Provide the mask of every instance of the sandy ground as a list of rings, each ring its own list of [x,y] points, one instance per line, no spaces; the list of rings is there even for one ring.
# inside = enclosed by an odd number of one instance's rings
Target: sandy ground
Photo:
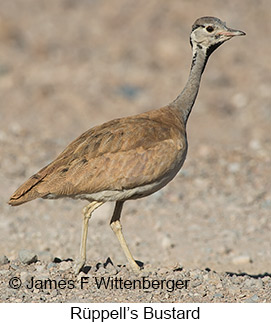
[[[270,31],[271,1],[241,0],[237,2],[217,0],[196,1],[130,0],[90,0],[70,1],[15,0],[1,1],[0,10],[0,255],[4,255],[11,261],[0,266],[0,301],[5,302],[188,302],[271,302],[271,216],[271,148],[270,133],[271,111],[271,94]],[[226,21],[229,26],[246,31],[247,36],[230,41],[215,52],[208,63],[197,100],[188,124],[189,152],[183,169],[167,187],[148,198],[127,202],[124,207],[123,220],[124,233],[134,256],[145,265],[141,276],[149,280],[188,281],[186,288],[145,288],[138,286],[128,289],[110,288],[97,288],[94,278],[107,277],[133,281],[137,279],[126,265],[126,260],[108,224],[114,206],[108,203],[96,211],[90,222],[88,245],[88,267],[76,279],[71,268],[79,252],[81,228],[81,211],[85,201],[61,200],[49,201],[39,200],[14,208],[7,205],[8,198],[22,182],[53,159],[72,140],[90,127],[117,117],[131,115],[162,106],[173,100],[183,88],[189,72],[191,57],[189,35],[193,21],[203,15],[215,15]],[[38,286],[30,290],[25,286],[32,276],[35,280],[74,281],[74,289]],[[33,251],[38,257],[38,261],[29,265],[22,264],[18,255],[24,249]],[[19,289],[9,288],[9,282],[12,277],[19,277],[23,283]],[[81,289],[79,283],[83,276],[89,277],[87,288]]]

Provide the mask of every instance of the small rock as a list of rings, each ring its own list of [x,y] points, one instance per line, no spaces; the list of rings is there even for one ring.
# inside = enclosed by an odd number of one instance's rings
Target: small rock
[[[238,173],[236,172],[240,171],[240,163],[234,162],[235,163],[230,163],[228,166],[228,171],[232,173]]]
[[[96,271],[96,266],[94,265],[92,266],[91,266],[89,271],[88,274],[88,275],[93,276]],[[83,274],[85,274],[84,272]]]
[[[254,303],[258,301],[259,299],[258,295],[254,294],[253,296],[249,298],[244,301],[246,303]]]
[[[48,279],[49,279],[49,274],[45,272],[41,273],[37,273],[35,276],[35,280],[39,280],[44,281]]]
[[[44,250],[46,251],[43,251],[39,253],[38,254],[39,261],[40,260],[48,263],[53,261],[54,260],[54,256],[48,251]]]
[[[261,149],[261,144],[258,140],[254,139],[255,140],[251,140],[249,143],[249,147],[254,150],[258,150]]]
[[[112,261],[110,257],[108,257],[103,265],[104,268],[111,267],[109,266],[114,266]]]
[[[167,267],[160,267],[159,269],[158,267],[157,273],[158,271],[159,275],[164,275],[168,273],[169,272],[169,268]]]
[[[100,267],[97,271],[100,273],[98,274],[104,275],[106,273],[106,269],[102,267]]]
[[[191,287],[194,288],[195,288],[201,285],[202,283],[202,281],[194,281],[191,283]],[[210,287],[209,288],[210,290]]]
[[[111,274],[112,275],[118,274],[117,273],[118,271],[116,269],[111,259],[110,260],[109,256],[104,264],[104,268],[106,269],[106,272]]]
[[[21,281],[24,283],[25,282],[30,280],[32,276],[29,272],[22,271],[20,274]]]
[[[247,255],[239,255],[241,256],[237,256],[232,259],[232,263],[235,265],[242,265],[250,263],[251,261],[250,257]]]
[[[15,270],[19,269],[19,266],[16,264],[11,264],[10,267],[11,269]]]
[[[122,84],[124,85],[120,86],[118,90],[119,94],[120,94],[127,99],[131,99],[130,100],[135,98],[140,94],[141,90],[141,88],[132,85],[126,84]]]
[[[211,147],[206,145],[202,145],[204,144],[200,145],[199,150],[198,152],[200,156],[205,157],[206,157],[210,156],[211,152]]]
[[[1,255],[0,258],[0,265],[4,265],[9,263],[10,262],[8,258],[4,255]]]
[[[197,269],[193,269],[195,270],[191,270],[190,275],[191,279],[195,280],[196,279],[201,279],[201,280],[203,279],[203,275],[201,270]]]
[[[228,293],[231,295],[238,295],[239,292],[240,294],[240,288],[237,286],[232,285],[228,287]]]
[[[87,277],[85,273],[82,271],[80,272],[79,273],[76,277],[77,282],[81,282],[82,281],[82,277]]]
[[[53,262],[52,262],[48,264],[47,268],[49,271],[52,267],[53,268],[57,267],[57,264]]]
[[[232,103],[238,108],[242,108],[246,106],[247,105],[247,101],[248,101],[246,96],[242,93],[236,93],[232,98]]]
[[[62,261],[59,266],[59,270],[65,271],[70,269],[72,265],[71,261]]]
[[[179,272],[183,271],[183,267],[181,263],[179,262],[175,262],[172,266],[172,271],[175,272]]]
[[[223,287],[222,283],[220,282],[216,284],[216,287],[219,289]]]
[[[28,264],[28,265],[37,261],[37,256],[34,252],[27,250],[20,250],[19,253],[19,260],[24,264]]]
[[[259,298],[257,294],[254,294],[251,298],[251,300],[255,302],[259,300]]]
[[[8,274],[11,272],[7,269],[2,269],[4,270],[0,270],[0,275],[4,275],[3,276]]]
[[[254,279],[250,278],[248,278],[243,282],[245,283],[243,283],[245,287],[249,288],[253,286],[255,284]]]
[[[262,207],[267,209],[271,209],[271,199],[265,199],[261,204]]]
[[[110,268],[106,268],[106,273],[110,274],[111,275],[115,275],[119,272],[118,271],[115,267],[108,267]]]
[[[163,237],[161,241],[161,244],[164,249],[166,249],[173,248],[174,246],[174,245],[171,240],[169,236],[168,237],[167,235]]]
[[[269,276],[264,276],[261,280],[262,282],[266,284],[271,281],[271,277]]]
[[[216,293],[216,295],[215,293],[213,297],[216,298],[224,298],[224,295],[220,293]]]
[[[96,265],[96,271],[97,271],[101,268],[103,268],[103,264],[100,262],[99,261]]]
[[[36,265],[35,267],[37,272],[40,272],[45,271],[45,266],[43,265]]]
[[[58,291],[59,290],[55,289],[50,293],[52,298],[57,296],[58,295]]]

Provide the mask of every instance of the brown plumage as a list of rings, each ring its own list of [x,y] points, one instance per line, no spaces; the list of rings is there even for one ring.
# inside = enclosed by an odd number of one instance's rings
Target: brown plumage
[[[202,74],[211,53],[224,42],[235,36],[240,36],[246,33],[228,28],[219,18],[205,17],[198,19],[193,25],[190,39],[193,51],[193,56],[189,79],[183,91],[174,101],[165,107],[147,112],[134,116],[113,120],[88,130],[71,143],[67,147],[55,160],[34,175],[17,189],[10,199],[9,204],[15,206],[32,200],[36,198],[57,198],[68,197],[87,200],[91,203],[83,209],[83,229],[81,245],[80,259],[76,266],[76,273],[80,271],[86,261],[86,243],[89,218],[94,210],[105,202],[110,201],[117,201],[110,224],[119,241],[128,260],[134,271],[138,271],[139,267],[132,256],[124,239],[121,228],[120,217],[123,204],[125,200],[143,197],[151,194],[163,187],[175,176],[182,166],[187,152],[186,124],[198,92]]]
[[[88,130],[71,143],[55,160],[35,174],[17,189],[10,199],[10,205],[19,205],[39,197],[48,198],[70,197],[75,198],[79,195],[107,191],[122,191],[149,184],[158,179],[162,178],[176,167],[176,164],[185,159],[186,147],[184,125],[178,116],[178,112],[173,107],[169,112],[168,107],[157,110],[153,110],[136,116],[114,120]],[[104,197],[94,200],[104,201]],[[112,200],[109,196],[106,200]]]

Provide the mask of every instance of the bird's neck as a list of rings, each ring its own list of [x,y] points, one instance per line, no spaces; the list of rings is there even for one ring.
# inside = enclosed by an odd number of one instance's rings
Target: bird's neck
[[[173,102],[174,105],[178,110],[185,124],[186,124],[191,111],[197,96],[201,80],[201,76],[203,72],[209,56],[203,48],[196,46],[196,48],[193,48],[193,57],[192,61],[191,68],[188,80],[183,90],[177,98]]]

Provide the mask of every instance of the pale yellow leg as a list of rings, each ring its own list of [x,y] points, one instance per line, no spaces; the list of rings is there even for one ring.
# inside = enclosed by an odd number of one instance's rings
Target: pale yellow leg
[[[117,237],[123,250],[128,261],[134,272],[137,273],[140,271],[140,268],[135,261],[130,251],[122,233],[122,227],[120,221],[120,217],[123,205],[124,202],[120,201],[119,200],[116,204],[113,215],[110,222],[110,225],[113,231]]]
[[[99,202],[95,201],[87,205],[83,210],[83,223],[81,240],[80,253],[80,257],[78,261],[76,262],[74,270],[76,275],[78,274],[83,267],[85,263],[86,259],[86,248],[88,229],[88,223],[93,211],[103,204],[103,202]]]

